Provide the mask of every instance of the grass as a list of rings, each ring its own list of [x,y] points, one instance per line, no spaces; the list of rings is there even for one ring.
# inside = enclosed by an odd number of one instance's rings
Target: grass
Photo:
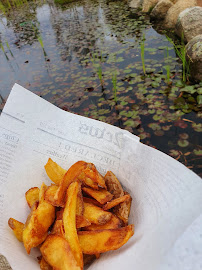
[[[145,60],[145,34],[143,34],[143,38],[140,45],[141,50],[141,54],[142,66],[144,74],[145,75],[146,75]]]
[[[6,9],[4,5],[0,2],[0,11],[4,12],[2,13],[5,14],[6,14]]]
[[[19,7],[23,5],[24,4],[28,4],[28,1],[26,0],[3,0],[2,2],[1,0],[0,7],[0,11],[1,9],[4,13],[9,9]]]
[[[190,72],[189,65],[190,67],[190,62],[186,60],[186,52],[184,40],[184,35],[182,35],[181,40],[181,45],[179,45],[179,46],[175,44],[173,40],[167,36],[166,36],[169,42],[172,43],[175,49],[175,51],[178,56],[182,62],[182,81],[185,83],[188,79]]]

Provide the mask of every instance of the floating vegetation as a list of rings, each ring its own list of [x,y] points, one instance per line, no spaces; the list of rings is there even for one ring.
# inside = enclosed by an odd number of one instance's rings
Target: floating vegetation
[[[202,130],[201,120],[202,90],[202,83],[193,84],[189,80],[189,67],[185,57],[183,41],[179,44],[156,32],[152,27],[147,15],[133,12],[123,1],[90,0],[68,3],[64,1],[55,4],[55,0],[13,0],[15,4],[10,1],[10,6],[5,0],[0,2],[0,8],[2,12],[0,16],[0,28],[2,32],[0,36],[0,72],[5,81],[0,81],[0,88],[6,90],[2,94],[5,99],[16,81],[62,109],[111,124],[127,130],[140,137],[142,142],[158,149],[172,156],[199,174],[201,169],[200,164],[201,147],[199,141]],[[20,63],[17,69],[16,63]],[[3,101],[0,105],[2,110]]]

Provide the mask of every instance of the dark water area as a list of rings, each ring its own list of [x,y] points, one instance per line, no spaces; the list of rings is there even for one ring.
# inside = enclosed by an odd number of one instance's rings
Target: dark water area
[[[128,130],[141,138],[141,142],[156,148],[180,161],[199,175],[202,175],[201,154],[202,156],[201,137],[202,125],[201,121],[202,115],[201,107],[202,101],[202,83],[182,82],[182,64],[177,56],[173,45],[167,38],[165,34],[157,33],[150,22],[148,17],[128,7],[127,3],[122,1],[93,0],[77,1],[68,3],[64,0],[29,1],[25,0],[2,0],[0,4],[0,104],[2,109],[13,85],[16,82],[64,110],[102,121]]]

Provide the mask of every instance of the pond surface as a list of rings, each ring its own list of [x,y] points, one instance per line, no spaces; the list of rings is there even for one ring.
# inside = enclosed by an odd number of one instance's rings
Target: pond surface
[[[79,1],[68,3],[63,0],[28,1],[24,0],[2,0],[0,4],[0,45],[0,100],[2,109],[12,87],[15,82],[25,87],[64,110],[106,122],[127,130],[140,137],[142,142],[158,149],[172,156],[200,175],[202,170],[200,161],[202,153],[201,140],[202,123],[201,123],[202,113],[201,109],[202,83],[194,84],[188,81],[185,85],[182,81],[182,65],[175,52],[173,44],[163,35],[156,32],[147,17],[128,7],[127,3],[122,1],[92,0]]]

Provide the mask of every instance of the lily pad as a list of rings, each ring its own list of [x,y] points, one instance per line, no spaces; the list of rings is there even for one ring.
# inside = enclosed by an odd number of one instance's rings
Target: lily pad
[[[190,143],[186,140],[181,140],[183,139],[179,140],[177,141],[179,142],[177,142],[180,147],[187,147],[189,144]]]

